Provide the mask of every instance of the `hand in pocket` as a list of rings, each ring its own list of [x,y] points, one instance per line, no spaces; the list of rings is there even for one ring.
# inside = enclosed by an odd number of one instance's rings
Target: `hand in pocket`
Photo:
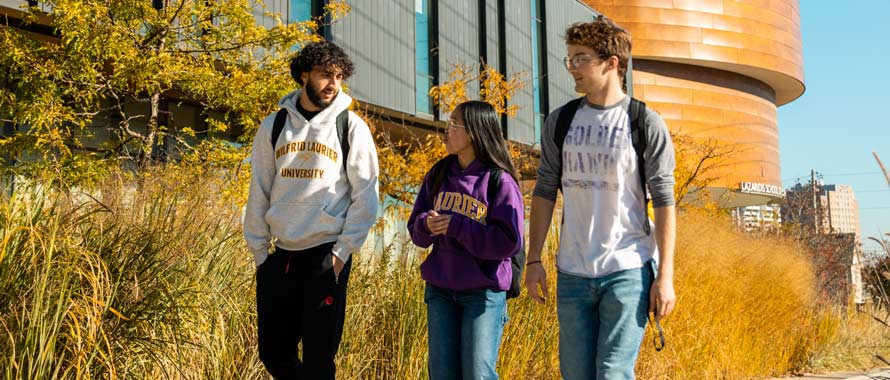
[[[331,254],[332,262],[332,266],[335,276],[336,277],[340,277],[339,276],[345,265],[345,263],[339,258],[335,255]]]

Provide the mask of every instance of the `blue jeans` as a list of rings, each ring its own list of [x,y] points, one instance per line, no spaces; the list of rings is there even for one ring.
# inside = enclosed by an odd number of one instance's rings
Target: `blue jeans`
[[[429,380],[489,380],[498,379],[496,367],[503,328],[507,321],[506,300],[506,292],[485,289],[470,291],[454,291],[426,284],[424,299],[427,305],[428,318]]]
[[[653,277],[653,261],[648,261],[642,268],[622,271],[597,278],[586,278],[558,272],[557,277],[557,310],[559,325],[559,353],[561,374],[565,380],[634,380],[634,367],[646,326],[649,303],[649,295]]]

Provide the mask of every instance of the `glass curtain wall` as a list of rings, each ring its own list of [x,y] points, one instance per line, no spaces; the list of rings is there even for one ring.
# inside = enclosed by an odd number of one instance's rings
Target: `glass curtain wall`
[[[432,74],[430,42],[431,18],[431,12],[432,0],[415,0],[415,65],[416,79],[415,83],[416,89],[416,111],[417,115],[433,117],[434,112],[433,105],[429,92],[434,83],[434,78]]]

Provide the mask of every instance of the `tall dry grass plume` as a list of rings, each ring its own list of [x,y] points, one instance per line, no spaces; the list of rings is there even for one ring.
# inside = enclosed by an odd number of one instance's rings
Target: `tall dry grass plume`
[[[180,191],[191,182],[163,180],[162,176],[131,185],[119,181],[89,195],[24,186],[0,206],[0,363],[3,379],[267,379],[255,353],[254,267],[240,235],[240,210],[215,191]],[[839,324],[817,311],[808,265],[787,242],[772,238],[755,239],[731,230],[727,221],[686,211],[681,217],[677,264],[678,311],[665,322],[668,342],[666,350],[656,354],[647,335],[638,367],[640,379],[740,379],[780,374],[805,366],[811,352],[831,341]],[[425,253],[412,251],[406,240],[391,236],[390,244],[358,254],[349,295],[348,322],[338,362],[342,379],[426,379],[426,314],[418,266]],[[498,368],[504,379],[558,379],[558,329],[553,299],[543,308],[523,297],[509,302],[509,315]],[[546,262],[554,263],[556,228],[546,246]]]
[[[0,329],[0,375],[5,379],[228,379],[261,378],[263,372],[255,354],[252,264],[245,260],[237,209],[221,202],[211,187],[196,191],[169,191],[178,188],[170,181],[145,179],[137,184],[109,183],[102,190],[88,194],[75,191],[60,191],[26,184],[0,205]]]
[[[242,239],[240,219],[248,168],[235,152],[211,159],[198,155],[131,179],[119,174],[98,189],[63,191],[44,186],[20,186],[12,197],[0,203],[0,376],[4,379],[268,379],[256,354],[255,267]],[[813,366],[814,358],[830,349],[841,331],[843,317],[820,305],[815,291],[813,271],[800,248],[779,237],[746,235],[733,229],[729,220],[713,207],[703,211],[688,209],[680,214],[676,262],[677,310],[664,322],[668,347],[655,353],[649,329],[637,367],[639,379],[745,379],[779,375]],[[344,338],[337,361],[340,379],[427,379],[426,311],[418,268],[426,253],[411,246],[402,220],[424,173],[444,151],[434,135],[410,145],[384,145],[378,133],[383,184],[385,213],[363,252],[354,256]],[[523,296],[508,303],[510,321],[505,328],[498,369],[503,379],[559,379],[554,264],[559,230],[556,222],[545,246],[544,259],[549,268],[550,300],[542,307]],[[701,158],[690,165],[703,167]]]
[[[677,309],[664,324],[669,342],[663,352],[654,352],[650,329],[638,366],[642,379],[744,379],[783,374],[805,367],[812,351],[833,340],[840,321],[829,313],[823,312],[816,297],[814,277],[809,263],[798,247],[779,237],[755,237],[732,229],[728,218],[688,210],[680,215],[676,259],[676,286],[679,299]]]

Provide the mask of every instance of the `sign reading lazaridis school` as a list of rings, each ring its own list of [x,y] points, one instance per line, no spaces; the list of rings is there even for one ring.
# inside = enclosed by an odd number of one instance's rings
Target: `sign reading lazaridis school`
[[[764,195],[776,197],[784,197],[784,192],[781,187],[772,185],[752,182],[741,182],[740,185],[740,192],[742,193]]]

